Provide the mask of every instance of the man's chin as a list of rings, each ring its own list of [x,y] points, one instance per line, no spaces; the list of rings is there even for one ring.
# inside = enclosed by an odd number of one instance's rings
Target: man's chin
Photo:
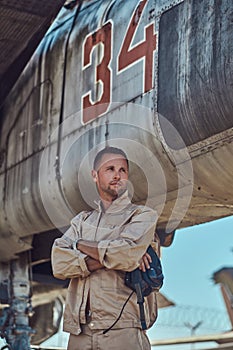
[[[121,188],[113,189],[109,190],[111,191],[111,195],[115,198],[113,199],[116,199],[125,193],[126,189],[125,186],[123,189],[123,187]]]
[[[119,197],[123,195],[126,191],[126,188],[120,188],[120,190],[119,188],[117,192],[116,190],[117,194],[117,197]]]

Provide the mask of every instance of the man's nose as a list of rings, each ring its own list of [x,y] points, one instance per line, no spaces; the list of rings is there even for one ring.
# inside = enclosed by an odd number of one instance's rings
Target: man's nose
[[[116,170],[114,174],[114,178],[116,179],[120,179],[121,177],[120,171],[118,171]]]

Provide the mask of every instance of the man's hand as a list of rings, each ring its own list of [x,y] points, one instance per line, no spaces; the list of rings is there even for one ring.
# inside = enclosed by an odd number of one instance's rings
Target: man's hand
[[[99,261],[92,258],[88,256],[85,260],[88,270],[91,272],[98,270],[103,268],[103,266]]]
[[[77,247],[75,247],[83,253],[98,261],[99,261],[98,244],[98,242],[94,241],[90,241],[82,239],[80,239],[79,241],[78,239]]]
[[[87,256],[85,259],[86,264],[89,271],[91,272],[95,271],[104,267],[99,261],[98,258],[99,258],[98,254],[98,250],[97,245],[98,247],[98,242],[91,241],[87,241],[82,239],[80,239],[77,244],[76,248],[79,250],[83,253],[87,255]]]
[[[149,254],[147,253],[145,253],[142,258],[141,257],[139,269],[144,272],[145,272],[147,271],[145,270],[150,268],[150,264],[152,261],[152,260]]]

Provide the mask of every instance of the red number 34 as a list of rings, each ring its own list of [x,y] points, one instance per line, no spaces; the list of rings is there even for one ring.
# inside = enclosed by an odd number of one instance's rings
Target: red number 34
[[[110,21],[95,32],[88,35],[85,39],[83,49],[83,70],[91,65],[92,52],[97,45],[102,47],[102,53],[100,62],[95,66],[95,85],[100,91],[95,101],[92,100],[91,95],[91,91],[82,96],[82,103],[83,123],[86,123],[105,113],[108,109],[111,101],[111,84],[112,84],[110,63],[112,58],[111,56],[112,34],[112,22]],[[154,52],[157,48],[157,37],[155,32],[154,34],[154,23],[149,24],[145,29],[144,40],[136,45],[132,46],[132,42],[138,27],[142,13],[148,0],[142,0],[139,3],[133,14],[123,41],[118,58],[118,73],[122,72],[138,61],[144,59],[144,77],[143,92],[146,92],[153,88],[153,56]]]

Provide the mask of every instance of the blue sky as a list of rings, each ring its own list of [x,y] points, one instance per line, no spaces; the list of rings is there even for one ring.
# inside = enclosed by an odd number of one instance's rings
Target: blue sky
[[[225,305],[222,298],[219,286],[215,284],[211,278],[214,272],[224,267],[233,267],[233,216],[212,222],[183,229],[177,231],[172,245],[162,250],[162,260],[165,279],[161,292],[176,304],[175,308],[169,308],[160,311],[158,320],[155,325],[149,332],[150,339],[160,339],[168,337],[190,336],[190,329],[184,326],[185,321],[194,326],[198,321],[203,321],[196,333],[197,334],[211,334],[217,332],[229,330],[231,328],[226,311]],[[155,348],[159,350],[173,349],[173,348],[164,346]],[[190,313],[184,309],[184,305],[190,306]],[[177,317],[178,328],[174,325]],[[171,326],[167,326],[170,321]],[[178,349],[177,345],[174,349]]]
[[[177,231],[172,245],[167,248],[163,248],[162,255],[162,259],[165,278],[165,282],[162,291],[164,293],[177,304],[191,304],[206,307],[223,308],[223,303],[219,291],[219,286],[214,284],[211,278],[214,272],[225,266],[233,266],[233,216],[227,218],[204,224],[182,229]]]

